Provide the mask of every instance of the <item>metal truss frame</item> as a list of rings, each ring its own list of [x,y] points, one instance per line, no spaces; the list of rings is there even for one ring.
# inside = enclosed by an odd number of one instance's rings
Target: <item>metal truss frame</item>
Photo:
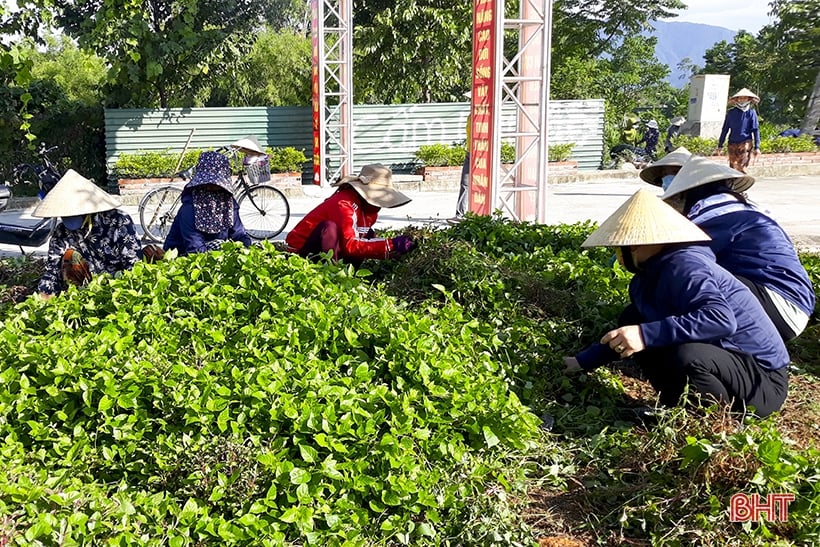
[[[496,48],[501,62],[496,71],[496,96],[500,98],[500,107],[494,109],[495,123],[493,170],[496,176],[493,186],[492,200],[503,213],[508,214],[516,220],[536,220],[543,223],[546,219],[548,164],[548,114],[552,15],[552,0],[521,0],[520,18],[500,20],[496,37]],[[516,159],[509,169],[502,168],[500,157],[501,143],[505,141],[515,141]],[[517,32],[519,37],[519,49],[513,57],[508,59],[504,54],[504,38],[507,31]],[[506,105],[514,105],[515,121],[513,129],[500,123]],[[496,0],[496,12],[501,18],[505,12],[504,0]]]
[[[319,129],[319,149],[322,155],[319,177],[319,183],[324,186],[353,171],[353,91],[352,76],[353,62],[352,47],[353,41],[352,0],[312,0],[317,13],[318,28],[312,30],[318,38],[318,92],[314,101],[318,97]]]

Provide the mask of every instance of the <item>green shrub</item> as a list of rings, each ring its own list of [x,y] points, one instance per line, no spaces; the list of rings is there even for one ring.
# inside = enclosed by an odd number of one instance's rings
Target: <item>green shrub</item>
[[[113,167],[113,175],[118,178],[171,177],[175,173],[175,169],[179,160],[179,153],[173,152],[169,149],[164,151],[139,151],[135,153],[122,153]],[[189,150],[185,154],[178,170],[187,169],[198,161],[201,150]]]
[[[447,145],[438,143],[440,144],[422,145],[417,151],[415,157],[425,166],[459,166],[463,165],[466,155],[466,147],[462,144]],[[516,149],[514,144],[507,142],[501,142],[501,164],[508,164],[513,163],[516,159]],[[574,146],[574,142],[550,147],[550,153],[553,153],[553,148],[557,148],[555,152],[556,156],[563,156],[565,160]],[[553,159],[551,155],[549,161],[564,161],[560,159]]]
[[[278,147],[265,149],[269,156],[270,170],[274,173],[297,172],[301,172],[303,164],[309,161],[303,150],[299,150],[293,147]]]
[[[269,244],[247,248],[229,243],[219,252],[201,253],[153,265],[140,263],[117,279],[101,274],[80,291],[73,288],[48,302],[30,298],[3,320],[0,354],[0,434],[5,441],[0,460],[0,515],[15,515],[14,526],[34,544],[110,545],[439,545],[441,538],[456,537],[464,525],[460,517],[492,488],[502,490],[520,478],[521,471],[504,465],[504,454],[524,453],[538,438],[537,418],[524,407],[506,381],[510,364],[495,357],[505,349],[494,328],[468,317],[458,304],[441,305],[432,313],[416,312],[341,266],[310,263],[294,255],[282,255]]]
[[[425,145],[420,146],[415,155],[415,156],[424,166],[433,167],[450,165],[452,160],[449,146],[441,143],[435,143],[437,144]]]
[[[179,154],[168,150],[162,151],[139,151],[133,154],[127,153],[120,155],[113,169],[113,174],[118,178],[130,178],[171,177],[175,173],[175,169],[179,160]],[[269,163],[272,173],[291,172],[298,172],[302,170],[302,165],[308,160],[303,150],[299,150],[292,147],[265,148],[270,158]],[[183,170],[196,164],[200,154],[205,150],[189,150],[185,154],[178,170]],[[242,167],[242,156],[237,156],[232,159],[231,165],[232,173],[237,174]]]
[[[761,140],[761,153],[778,153],[801,152],[812,152],[818,149],[810,135],[802,135],[798,137],[777,137],[767,140]]]
[[[551,145],[548,148],[548,161],[553,162],[567,161],[571,156],[572,151],[576,143],[560,143]]]
[[[516,158],[516,150],[515,146],[511,143],[507,142],[502,142],[501,147],[501,164],[510,164],[515,162]]]
[[[674,148],[683,146],[693,154],[703,156],[709,156],[713,155],[717,147],[717,139],[711,138],[696,137],[685,135],[679,135],[673,139],[673,144]]]
[[[462,145],[453,145],[449,147],[448,156],[448,161],[447,165],[452,166],[462,166],[466,158],[467,151],[466,146]]]

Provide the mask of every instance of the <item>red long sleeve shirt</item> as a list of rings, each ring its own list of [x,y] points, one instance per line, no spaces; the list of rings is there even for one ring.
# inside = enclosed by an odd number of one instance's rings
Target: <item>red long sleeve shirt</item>
[[[361,196],[352,188],[346,185],[338,190],[305,216],[286,237],[286,243],[298,253],[317,225],[323,221],[332,221],[338,225],[341,236],[341,258],[358,259],[387,259],[391,249],[390,240],[381,238],[365,239],[365,235],[375,223],[380,209],[367,204]]]

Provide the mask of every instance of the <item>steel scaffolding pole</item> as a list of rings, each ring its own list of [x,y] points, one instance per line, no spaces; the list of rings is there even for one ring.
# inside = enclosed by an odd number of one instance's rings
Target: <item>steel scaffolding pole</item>
[[[548,114],[552,12],[552,0],[521,0],[519,18],[504,19],[505,0],[496,0],[496,14],[499,19],[496,36],[496,46],[501,62],[496,71],[495,89],[499,91],[500,106],[494,110],[498,121],[494,124],[492,170],[496,175],[493,186],[492,200],[496,207],[517,220],[545,222],[548,172]],[[512,166],[503,169],[500,160],[501,142],[515,142],[516,157]],[[507,58],[504,51],[504,40],[508,33],[517,34],[519,49],[512,58]],[[507,104],[514,106],[515,124],[501,124],[501,112],[508,112]]]
[[[315,167],[314,182],[324,186],[353,171],[353,138],[352,31],[352,0],[311,0],[314,17],[313,39],[314,43],[314,70],[318,73],[313,94],[315,135],[317,142],[314,148],[320,153],[320,161]]]

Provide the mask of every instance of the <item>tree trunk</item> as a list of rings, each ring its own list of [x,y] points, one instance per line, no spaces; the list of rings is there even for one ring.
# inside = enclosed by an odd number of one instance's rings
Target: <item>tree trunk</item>
[[[818,70],[814,85],[813,90],[809,99],[805,116],[804,116],[801,127],[801,134],[813,134],[820,120],[820,70]]]

